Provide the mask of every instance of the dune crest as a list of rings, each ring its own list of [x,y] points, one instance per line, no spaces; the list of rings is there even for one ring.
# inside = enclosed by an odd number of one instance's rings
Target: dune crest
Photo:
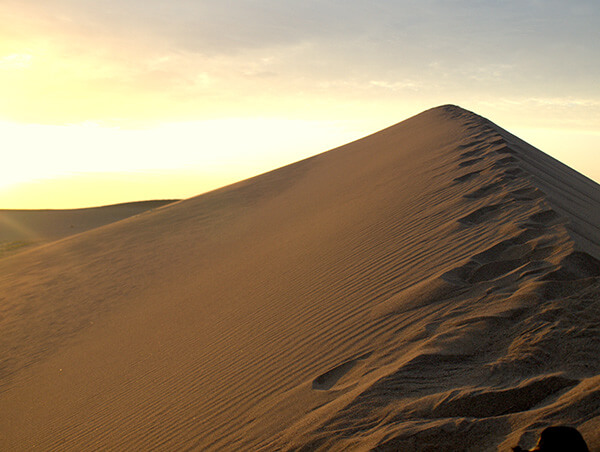
[[[53,241],[76,234],[158,208],[178,200],[154,200],[110,205],[99,207],[74,209],[16,210],[10,210],[0,209],[0,258],[33,245],[39,245]]]
[[[576,426],[592,450],[600,449],[600,327],[600,186],[475,114],[451,105],[435,108],[353,143],[257,177],[0,261],[1,320],[0,403],[11,416],[0,419],[0,449],[83,450],[87,449],[312,450],[509,450],[513,446],[532,447],[543,428],[556,423]]]

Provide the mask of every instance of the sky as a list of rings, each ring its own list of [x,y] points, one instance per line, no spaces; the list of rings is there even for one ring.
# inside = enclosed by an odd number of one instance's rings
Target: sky
[[[450,103],[475,111],[595,180],[600,182],[600,3],[596,0],[423,0],[417,1],[395,0],[1,0],[0,5],[0,136],[2,147],[0,171],[0,208],[72,208],[138,200],[189,197],[324,151],[382,129],[429,108]]]

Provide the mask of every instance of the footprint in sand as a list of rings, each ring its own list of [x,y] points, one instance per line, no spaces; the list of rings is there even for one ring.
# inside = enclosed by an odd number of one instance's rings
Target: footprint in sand
[[[500,147],[502,148],[496,149],[494,151],[495,153],[500,154],[515,154],[515,151],[510,148],[511,147],[505,146]]]
[[[506,205],[502,203],[482,207],[474,211],[462,218],[458,220],[461,223],[469,225],[474,225],[479,224],[490,218],[492,214],[497,213],[500,209]]]
[[[515,157],[511,156],[506,156],[508,157],[501,158],[499,159],[492,165],[494,168],[505,167],[509,166],[514,163],[517,163],[518,161]]]
[[[511,198],[520,201],[533,201],[540,198],[544,197],[544,192],[534,187],[527,187],[511,191],[507,196]]]
[[[503,184],[503,180],[497,180],[497,181],[484,185],[477,189],[464,195],[462,196],[469,199],[479,199],[498,191],[497,189]]]
[[[465,182],[479,176],[479,175],[481,171],[473,171],[471,172],[466,174],[458,177],[454,179],[454,182]]]
[[[459,167],[464,167],[471,166],[483,160],[483,157],[477,157],[479,158],[475,158],[468,160],[464,161],[460,163],[459,162]]]
[[[524,172],[522,169],[515,167],[507,169],[503,172],[503,177],[510,180],[516,180],[518,176],[523,174]]]
[[[433,406],[429,416],[433,418],[462,417],[485,418],[526,411],[534,407],[560,391],[578,384],[578,380],[567,378],[561,375],[543,375],[543,376],[527,381],[515,387],[500,390],[485,388],[457,392],[448,394]]]
[[[473,150],[467,151],[462,153],[460,156],[461,160],[463,158],[467,158],[476,156],[481,154],[483,150],[479,149],[475,149]]]
[[[329,390],[344,376],[350,371],[360,362],[368,358],[372,352],[368,352],[356,358],[348,360],[320,375],[312,381],[312,389],[316,390],[325,391]]]
[[[475,141],[457,146],[457,150],[461,150],[470,148],[486,143],[484,144],[488,144],[483,140],[475,140]]]

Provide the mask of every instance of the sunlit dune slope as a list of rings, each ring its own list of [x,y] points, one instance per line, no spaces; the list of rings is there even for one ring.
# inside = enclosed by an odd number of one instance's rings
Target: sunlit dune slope
[[[530,446],[543,426],[559,423],[576,425],[594,450],[600,448],[600,238],[600,187],[481,117],[454,106],[440,106],[366,138],[252,179],[0,260],[1,393],[0,450],[183,449],[210,450],[505,450],[514,445]]]
[[[154,200],[148,201],[134,202],[90,208],[58,210],[0,210],[0,256],[12,250],[21,249],[25,245],[38,244],[59,239],[114,222],[171,203],[177,200]]]

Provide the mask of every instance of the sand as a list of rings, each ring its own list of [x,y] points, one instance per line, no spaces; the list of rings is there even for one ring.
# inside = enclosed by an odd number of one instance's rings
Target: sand
[[[511,446],[531,447],[544,426],[567,423],[580,429],[592,451],[600,448],[600,186],[479,116],[454,106],[442,105],[361,140],[249,180],[0,259],[0,450],[347,450],[458,451],[510,450]]]
[[[0,209],[0,258],[18,251],[23,251],[24,247],[37,246],[98,227],[172,203],[178,200],[154,200],[117,204],[91,208],[67,209],[25,210]]]

